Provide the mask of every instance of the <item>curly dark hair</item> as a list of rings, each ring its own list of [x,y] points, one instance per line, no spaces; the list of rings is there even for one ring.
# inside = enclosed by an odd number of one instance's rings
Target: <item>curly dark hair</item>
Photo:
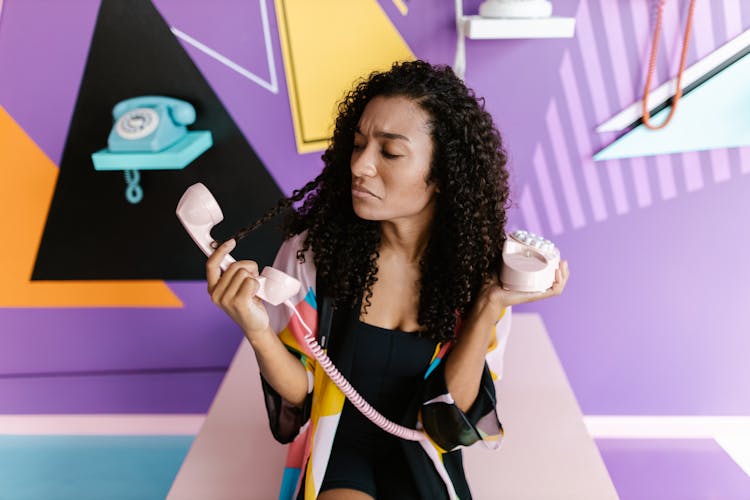
[[[239,239],[286,209],[291,209],[282,227],[286,237],[309,231],[297,258],[304,262],[304,252],[311,248],[318,276],[336,307],[354,308],[362,298],[366,309],[370,302],[373,284],[377,281],[380,238],[380,222],[360,219],[353,210],[351,193],[352,177],[350,166],[356,128],[366,106],[376,96],[409,98],[429,114],[428,124],[433,144],[433,155],[427,182],[436,182],[440,189],[426,249],[420,260],[421,277],[418,316],[420,335],[443,342],[454,338],[457,319],[467,313],[485,282],[499,272],[505,238],[506,208],[509,202],[507,159],[500,135],[489,113],[484,110],[484,98],[478,98],[448,66],[435,66],[423,61],[397,62],[386,72],[374,72],[355,86],[340,103],[332,140],[322,156],[324,167],[320,175],[277,205],[260,219],[233,236]]]

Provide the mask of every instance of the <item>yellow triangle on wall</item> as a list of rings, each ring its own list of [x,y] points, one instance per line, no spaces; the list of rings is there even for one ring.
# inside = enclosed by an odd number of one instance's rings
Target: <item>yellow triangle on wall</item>
[[[0,231],[4,235],[0,250],[0,307],[181,307],[182,303],[163,281],[153,280],[103,281],[30,281],[33,267],[59,170],[0,105],[0,201]]]
[[[276,0],[275,4],[286,73],[286,78],[294,126],[297,149],[301,153],[325,149],[332,133],[337,104],[358,79],[376,70],[388,69],[394,61],[415,60],[414,55],[376,0]]]

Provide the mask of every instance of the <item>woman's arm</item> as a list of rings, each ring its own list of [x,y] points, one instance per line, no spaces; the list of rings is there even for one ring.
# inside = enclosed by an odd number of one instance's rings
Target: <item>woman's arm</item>
[[[556,271],[553,286],[543,293],[512,292],[504,289],[497,283],[488,283],[481,292],[473,308],[462,327],[460,334],[446,363],[446,383],[449,391],[458,407],[465,412],[471,407],[477,395],[484,368],[485,357],[492,339],[493,328],[507,306],[530,302],[561,294],[569,277],[568,262],[563,260]]]
[[[457,340],[443,363],[439,363],[426,375],[422,398],[421,420],[425,430],[435,442],[445,450],[452,450],[459,446],[469,446],[481,440],[492,449],[499,446],[503,433],[502,426],[497,416],[497,403],[493,379],[502,375],[502,357],[509,332],[510,306],[560,294],[569,276],[567,262],[563,261],[556,274],[556,280],[551,290],[538,294],[505,291],[496,283],[489,283],[483,288],[474,305],[461,327]]]
[[[493,317],[494,308],[484,308],[480,314],[473,315],[463,324],[461,333],[446,362],[445,374],[448,391],[461,411],[467,412],[477,397],[485,365],[485,360],[495,325],[502,311]]]
[[[213,302],[228,314],[240,327],[253,348],[263,377],[280,396],[291,404],[301,406],[305,400],[308,392],[308,379],[305,367],[298,358],[291,353],[270,326],[269,316],[264,304],[256,295],[259,287],[257,263],[249,260],[234,262],[222,274],[220,264],[224,258],[236,245],[235,240],[230,240],[217,248],[206,263],[208,291]]]
[[[305,367],[297,356],[293,355],[280,340],[277,334],[268,326],[264,331],[254,333],[246,336],[254,350],[261,374],[265,380],[283,399],[296,406],[302,406],[308,394],[308,378]]]

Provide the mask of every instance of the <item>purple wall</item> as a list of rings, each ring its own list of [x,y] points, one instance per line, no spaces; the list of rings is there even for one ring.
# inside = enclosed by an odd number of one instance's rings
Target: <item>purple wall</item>
[[[511,224],[539,230],[557,242],[570,262],[572,277],[564,297],[520,308],[541,313],[583,409],[586,414],[750,414],[750,368],[745,360],[750,349],[747,285],[750,272],[742,249],[750,245],[750,230],[741,218],[750,208],[750,150],[726,150],[592,164],[590,155],[612,138],[594,133],[594,127],[640,96],[650,30],[649,0],[554,0],[556,15],[577,16],[576,38],[562,40],[467,41],[467,83],[485,97],[511,153],[515,204]],[[206,298],[203,283],[169,285],[186,304],[183,310],[99,309],[0,309],[0,412],[206,411],[222,367],[228,365],[240,335]],[[59,162],[99,4],[91,0],[68,2],[6,0],[0,24],[0,103],[54,162]],[[287,192],[311,178],[320,169],[319,153],[296,154],[274,10],[268,7],[279,90],[275,95],[189,46],[185,47],[281,187]],[[158,0],[154,2],[169,24],[202,41],[262,78],[269,78],[257,2],[189,2]],[[410,1],[408,16],[402,16],[389,0],[380,3],[417,57],[440,63],[452,63],[455,37],[452,3],[436,0]],[[737,0],[698,4],[689,64],[750,26],[750,6]],[[668,1],[658,76],[664,81],[677,61],[685,8]],[[180,390],[143,381],[111,398],[117,386],[112,377],[134,377],[168,368]],[[178,404],[156,391],[185,394]],[[466,12],[476,12],[479,0],[466,1]],[[84,384],[67,372],[93,378]],[[196,384],[195,373],[209,373]],[[50,396],[67,389],[67,398]]]

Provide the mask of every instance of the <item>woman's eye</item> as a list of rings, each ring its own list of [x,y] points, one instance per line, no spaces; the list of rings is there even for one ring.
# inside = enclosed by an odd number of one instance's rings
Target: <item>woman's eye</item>
[[[364,149],[364,146],[360,144],[354,143],[353,146],[353,150],[356,151],[360,151]]]
[[[392,154],[385,150],[382,151],[383,156],[389,159],[393,159],[401,156],[403,155]]]

